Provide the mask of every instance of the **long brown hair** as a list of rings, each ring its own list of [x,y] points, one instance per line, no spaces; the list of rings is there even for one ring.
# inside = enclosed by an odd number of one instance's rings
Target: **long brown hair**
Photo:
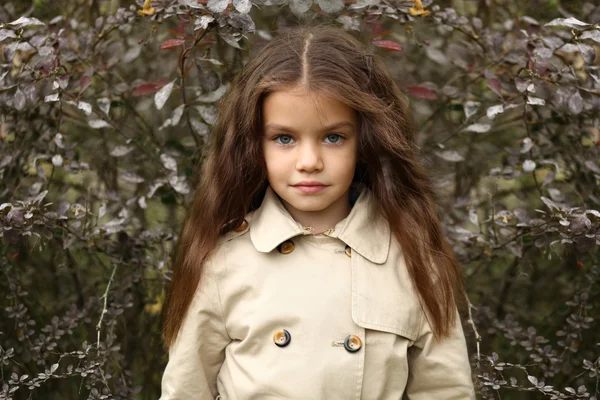
[[[359,116],[359,161],[355,178],[371,189],[390,225],[393,233],[403,252],[413,285],[426,310],[436,338],[445,338],[456,321],[455,306],[461,302],[463,289],[460,267],[444,237],[436,211],[436,201],[431,182],[419,160],[414,138],[415,131],[408,107],[381,59],[359,40],[340,28],[321,25],[296,27],[279,34],[255,55],[235,78],[229,91],[219,103],[219,118],[213,129],[210,149],[201,173],[200,182],[179,239],[170,288],[167,295],[164,335],[166,345],[170,347],[174,342],[201,278],[203,263],[211,254],[224,227],[234,227],[242,222],[246,214],[260,206],[268,182],[261,147],[263,98],[271,92],[300,86],[338,99],[357,111]]]

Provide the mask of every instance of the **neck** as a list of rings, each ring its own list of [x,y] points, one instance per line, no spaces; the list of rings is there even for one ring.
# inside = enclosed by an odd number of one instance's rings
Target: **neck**
[[[294,219],[296,221],[305,227],[312,227],[316,235],[334,227],[339,222],[349,215],[351,208],[349,201],[349,190],[346,193],[325,209],[317,211],[304,211],[296,209],[282,199],[282,203],[286,209]]]

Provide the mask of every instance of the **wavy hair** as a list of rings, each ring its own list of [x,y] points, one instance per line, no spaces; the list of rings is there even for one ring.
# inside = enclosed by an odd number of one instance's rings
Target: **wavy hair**
[[[217,245],[219,236],[226,231],[241,224],[246,214],[260,206],[268,183],[261,145],[263,100],[269,93],[300,87],[336,98],[356,110],[359,117],[359,152],[355,180],[362,182],[372,191],[390,225],[393,235],[402,249],[413,285],[437,338],[445,338],[456,321],[456,306],[462,302],[464,289],[460,267],[443,234],[437,214],[435,195],[430,179],[419,161],[412,118],[407,105],[380,57],[358,39],[340,28],[323,25],[290,28],[276,36],[251,59],[234,79],[230,89],[218,104],[219,118],[213,129],[209,151],[200,174],[199,183],[179,238],[171,282],[167,297],[163,337],[167,347],[173,345],[201,278],[203,265]]]

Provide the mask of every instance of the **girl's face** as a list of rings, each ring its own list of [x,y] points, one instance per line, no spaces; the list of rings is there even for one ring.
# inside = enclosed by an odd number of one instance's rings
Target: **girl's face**
[[[358,118],[354,110],[338,100],[323,94],[311,93],[301,89],[275,91],[266,97],[263,103],[263,134],[262,144],[267,170],[269,184],[279,196],[292,216],[299,213],[312,212],[330,212],[337,214],[348,207],[348,193],[354,174],[357,160]]]

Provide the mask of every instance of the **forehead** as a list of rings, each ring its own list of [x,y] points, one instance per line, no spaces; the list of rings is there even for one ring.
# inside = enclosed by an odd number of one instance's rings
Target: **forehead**
[[[270,93],[264,100],[262,106],[263,126],[272,125],[280,125],[298,128],[322,128],[333,123],[350,122],[350,126],[356,126],[356,111],[341,101],[324,93],[314,92],[310,92],[299,89],[294,90],[281,90]]]

